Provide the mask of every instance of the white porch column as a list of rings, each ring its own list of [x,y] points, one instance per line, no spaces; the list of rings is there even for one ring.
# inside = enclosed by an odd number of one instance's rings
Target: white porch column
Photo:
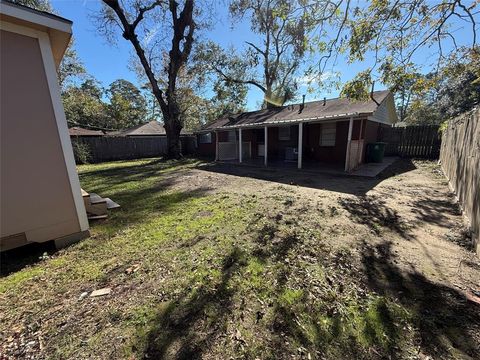
[[[298,139],[298,169],[301,169],[302,167],[303,148],[303,124],[301,121],[298,126],[299,126]]]
[[[264,131],[264,165],[267,166],[268,162],[268,130],[267,126],[265,126]]]
[[[218,161],[219,159],[219,146],[218,131],[215,131],[215,136],[216,148],[215,157],[215,161]]]
[[[363,142],[360,140],[363,140],[362,134],[363,128],[363,123],[364,119],[360,120],[360,126],[359,139],[359,144],[360,148],[358,152],[358,164],[360,164],[364,161],[362,161],[363,157]]]
[[[239,128],[239,162],[242,163],[242,130],[243,129]]]
[[[347,141],[346,154],[345,167],[345,171],[348,171],[349,169],[350,157],[350,148],[352,135],[353,125],[353,117],[350,117],[349,124],[349,128]]]

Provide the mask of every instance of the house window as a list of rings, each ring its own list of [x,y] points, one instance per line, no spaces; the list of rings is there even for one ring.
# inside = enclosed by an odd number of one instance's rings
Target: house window
[[[235,142],[236,140],[236,134],[235,130],[231,130],[229,131],[228,132],[228,142]]]
[[[255,129],[256,135],[256,139],[257,143],[264,143],[265,136],[264,129],[259,130],[258,128],[256,131]]]
[[[212,135],[209,131],[209,133],[200,134],[199,139],[199,143],[202,144],[210,144],[212,141]]]
[[[327,123],[321,125],[320,141],[319,144],[321,146],[335,146],[336,134],[336,123]]]
[[[288,126],[286,127],[279,127],[279,140],[290,140],[290,127]]]

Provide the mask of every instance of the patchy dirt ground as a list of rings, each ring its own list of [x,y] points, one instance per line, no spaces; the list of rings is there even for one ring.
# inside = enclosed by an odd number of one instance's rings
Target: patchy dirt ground
[[[335,236],[323,239],[333,246],[360,248],[368,240],[371,246],[387,245],[397,264],[406,270],[411,269],[438,282],[466,290],[470,285],[480,287],[479,269],[475,265],[476,259],[470,248],[471,241],[460,209],[439,167],[434,162],[405,160],[397,163],[378,178],[373,179],[347,176],[339,177],[311,173],[299,174],[294,170],[285,171],[220,164],[205,164],[194,170],[185,171],[181,176],[174,175],[166,181],[176,189],[187,191],[203,188],[213,192],[225,192],[243,195],[265,195],[272,199],[288,195],[304,205],[304,210],[316,215],[329,211],[331,215],[344,216],[326,216],[325,228]],[[381,233],[391,235],[387,240]]]
[[[83,188],[108,196],[122,204],[122,209],[105,222],[93,225],[91,238],[58,253],[44,248],[35,250],[40,254],[20,252],[3,255],[0,285],[0,350],[4,358],[152,358],[256,359],[327,358],[480,359],[480,306],[466,297],[480,291],[480,260],[469,249],[470,240],[460,211],[438,167],[433,162],[401,161],[379,179],[344,177],[196,162],[168,163],[156,160],[83,166],[80,170]],[[85,295],[96,289],[109,287],[110,295],[94,298]]]

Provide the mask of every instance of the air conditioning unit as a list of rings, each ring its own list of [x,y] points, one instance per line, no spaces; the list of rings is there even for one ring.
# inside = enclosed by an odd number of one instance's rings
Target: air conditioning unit
[[[293,147],[286,147],[285,150],[285,161],[297,161],[298,159],[298,149]]]

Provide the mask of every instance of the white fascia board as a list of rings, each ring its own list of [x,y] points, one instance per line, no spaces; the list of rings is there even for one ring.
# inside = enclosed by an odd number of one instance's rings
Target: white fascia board
[[[74,202],[81,231],[86,231],[89,227],[86,211],[83,199],[78,175],[76,170],[76,166],[72,147],[66,119],[61,98],[60,88],[58,82],[56,69],[50,43],[48,36],[44,33],[39,38],[40,50],[42,55],[44,68],[46,75],[48,85],[58,131],[67,172],[70,184],[71,191]]]
[[[67,33],[72,33],[72,24],[30,11],[26,10],[3,1],[0,1],[0,14],[2,14],[16,18],[28,22],[40,25],[52,29]]]

